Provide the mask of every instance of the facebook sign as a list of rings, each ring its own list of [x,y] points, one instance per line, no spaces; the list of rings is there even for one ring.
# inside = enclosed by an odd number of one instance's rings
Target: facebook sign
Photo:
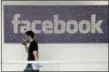
[[[21,42],[22,37],[25,32],[29,30],[32,30],[35,34],[35,39],[40,43],[108,43],[108,5],[100,5],[78,6],[77,5],[75,6],[70,5],[64,6],[52,6],[43,6],[45,5],[40,6],[34,5],[36,6],[28,5],[24,6],[22,5],[16,6],[18,5],[5,5],[4,8],[4,42],[7,43],[17,43]]]

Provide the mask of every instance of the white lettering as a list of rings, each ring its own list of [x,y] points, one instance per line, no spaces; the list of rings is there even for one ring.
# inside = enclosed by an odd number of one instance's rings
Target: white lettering
[[[14,34],[19,33],[18,29],[20,29],[20,34],[21,33],[25,33],[25,31],[30,30],[31,30],[35,33],[37,34],[41,33],[48,34],[54,34],[52,33],[57,34],[62,34],[66,32],[70,34],[74,34],[78,32],[85,34],[88,33],[101,33],[99,34],[103,33],[102,28],[101,30],[101,25],[103,21],[104,20],[100,20],[96,21],[96,14],[92,14],[91,17],[91,21],[87,20],[82,20],[78,22],[77,20],[69,20],[65,22],[64,20],[59,20],[58,15],[53,15],[53,19],[54,17],[53,21],[49,20],[43,20],[45,21],[37,20],[33,20],[32,22],[28,20],[22,20],[18,19],[21,17],[21,14],[16,14],[13,16],[13,20],[11,22],[13,25],[13,32],[16,33]],[[41,26],[41,29],[38,29],[36,28],[38,24],[39,25]],[[20,28],[19,26],[20,23]]]
[[[89,33],[90,31],[90,22],[87,20],[82,20],[81,22],[80,20],[79,27],[79,31],[82,33]]]
[[[41,24],[41,21],[39,20],[34,20],[31,25],[31,30],[35,33],[41,33],[41,28],[40,30],[36,30],[36,24]]]
[[[73,20],[69,20],[66,25],[66,31],[71,34],[73,34],[77,32],[78,30],[78,25],[77,21]],[[73,29],[71,29],[71,25],[73,25]]]
[[[91,19],[91,33],[97,33],[95,32],[102,33],[103,33],[102,29],[100,27],[103,21],[104,20],[98,20],[96,23],[96,15],[94,14],[92,14]]]
[[[62,20],[58,20],[58,15],[54,15],[54,33],[59,34],[61,34],[65,32],[65,21]]]
[[[54,33],[53,32],[53,25],[51,21],[47,20],[45,20],[42,24],[42,31],[46,34]]]
[[[19,19],[21,15],[19,14],[15,14],[12,21],[11,22],[13,25],[13,29],[14,33],[16,33],[17,35],[18,31],[18,24],[20,24],[20,20],[17,19]]]
[[[22,24],[24,25],[20,27],[20,31],[21,33],[25,33],[25,32],[30,30],[30,21],[26,20],[21,20],[21,24]]]

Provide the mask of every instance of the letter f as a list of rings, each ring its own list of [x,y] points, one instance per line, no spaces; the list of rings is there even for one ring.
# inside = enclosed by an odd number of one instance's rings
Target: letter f
[[[14,33],[18,33],[18,24],[20,24],[20,20],[17,19],[20,18],[21,14],[16,14],[13,16],[13,20],[10,22],[14,25],[13,26]]]

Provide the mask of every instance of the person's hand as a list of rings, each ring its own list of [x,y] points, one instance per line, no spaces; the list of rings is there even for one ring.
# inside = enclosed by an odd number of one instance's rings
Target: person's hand
[[[38,70],[42,67],[44,66],[42,64],[38,64],[34,63],[33,62],[32,67],[34,70]]]
[[[23,38],[21,43],[24,45],[26,45],[27,41],[24,39]]]

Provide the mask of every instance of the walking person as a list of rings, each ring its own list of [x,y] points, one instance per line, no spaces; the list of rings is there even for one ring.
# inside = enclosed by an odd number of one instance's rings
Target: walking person
[[[39,57],[38,56],[38,44],[35,40],[34,37],[34,33],[31,31],[27,31],[26,33],[25,31],[24,38],[22,41],[22,43],[25,47],[26,51],[28,54],[28,61],[38,61]],[[32,65],[33,64],[28,64],[25,70],[23,71],[26,72],[39,72],[39,69],[37,69],[35,70]],[[30,44],[28,48],[27,43],[29,43]],[[38,64],[37,63],[37,65],[38,65]]]

